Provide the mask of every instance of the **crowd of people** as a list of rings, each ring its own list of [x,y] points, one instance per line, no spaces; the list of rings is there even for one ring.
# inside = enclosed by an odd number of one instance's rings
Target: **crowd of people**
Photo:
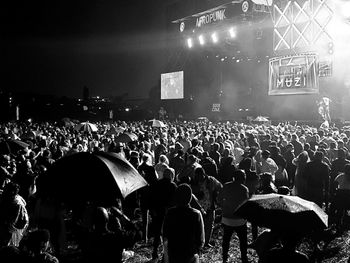
[[[249,246],[254,247],[258,253],[260,262],[311,262],[308,256],[297,250],[298,239],[271,231],[258,235],[258,226],[253,225],[251,245],[248,239],[248,222],[235,214],[236,209],[253,195],[273,193],[287,195],[295,195],[315,203],[327,212],[338,233],[344,232],[347,212],[350,208],[350,127],[334,127],[320,128],[283,122],[276,125],[249,124],[233,122],[216,123],[199,121],[166,122],[166,127],[158,128],[146,121],[134,122],[94,123],[99,129],[94,132],[76,129],[74,123],[67,121],[54,123],[12,122],[1,124],[0,161],[0,262],[9,262],[16,259],[32,262],[59,262],[64,255],[67,246],[68,232],[77,244],[81,262],[96,262],[100,260],[107,262],[122,262],[124,249],[132,249],[136,241],[147,242],[153,237],[152,260],[174,263],[185,263],[199,262],[199,255],[215,244],[212,239],[212,233],[218,217],[222,226],[222,262],[229,262],[229,251],[231,238],[234,232],[238,236],[242,262],[249,262],[247,251]],[[41,180],[60,158],[81,152],[112,152],[129,161],[149,184],[108,206],[87,201],[84,206],[71,211],[59,200],[43,195]],[[129,141],[122,142],[118,139],[122,133],[134,134]]]

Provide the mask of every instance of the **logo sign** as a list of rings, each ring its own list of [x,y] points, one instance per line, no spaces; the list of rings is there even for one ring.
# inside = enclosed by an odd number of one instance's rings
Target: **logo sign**
[[[183,32],[185,28],[185,24],[186,23],[182,22],[180,24],[180,32]]]
[[[213,22],[222,21],[226,19],[225,13],[226,9],[221,9],[214,12],[203,15],[197,18],[196,23],[196,27],[199,28],[205,25],[213,23]]]
[[[302,55],[297,55],[270,59],[269,64],[269,95],[282,95],[305,94],[313,94],[319,92],[319,78],[317,72],[317,55],[313,54],[300,54]]]
[[[212,112],[220,112],[220,110],[221,104],[217,103],[214,103],[212,106]]]
[[[242,10],[245,14],[249,9],[249,5],[248,1],[244,1],[242,4]]]

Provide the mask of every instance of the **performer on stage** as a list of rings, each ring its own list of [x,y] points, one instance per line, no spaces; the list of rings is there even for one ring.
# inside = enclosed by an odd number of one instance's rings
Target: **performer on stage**
[[[161,120],[165,120],[167,112],[163,107],[160,107],[160,109],[158,113],[159,113],[159,119]]]
[[[318,109],[319,114],[321,115],[325,122],[327,122],[329,125],[331,121],[330,112],[330,102],[331,104],[332,100],[325,96],[323,96],[323,97],[321,97],[320,101],[317,101]]]

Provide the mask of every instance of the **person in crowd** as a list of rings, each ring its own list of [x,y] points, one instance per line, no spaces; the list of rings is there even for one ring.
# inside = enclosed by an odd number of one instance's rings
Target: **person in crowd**
[[[307,151],[304,151],[298,155],[294,160],[293,158],[293,163],[296,167],[296,171],[294,179],[294,184],[293,191],[294,195],[298,196],[302,198],[307,198],[307,179],[306,181],[307,176],[305,173],[305,169],[306,165],[310,160]]]
[[[295,133],[293,133],[291,137],[291,142],[289,142],[293,145],[294,149],[294,153],[296,157],[297,156],[303,151],[303,146],[301,142],[300,143],[299,138],[297,134]]]
[[[26,207],[26,203],[24,199],[19,195],[19,185],[12,182],[6,184],[2,194],[0,197],[0,247],[9,245],[18,246],[28,226],[29,222],[29,218],[28,213]]]
[[[188,150],[192,147],[192,145],[191,141],[189,137],[189,133],[187,132],[185,132],[178,137],[178,142],[183,146],[183,150],[185,153],[189,151]]]
[[[337,142],[335,140],[331,140],[333,141],[330,141],[329,145],[329,149],[326,150],[326,155],[328,158],[331,164],[336,158],[337,160],[337,152],[338,154],[337,147]]]
[[[165,154],[164,156],[163,154],[159,156],[159,161],[154,167],[157,174],[158,180],[163,178],[163,174],[165,170],[170,168],[169,165],[169,161]]]
[[[205,248],[211,247],[211,237],[214,223],[215,215],[215,211],[217,203],[217,198],[222,188],[222,184],[218,180],[211,176],[207,175],[202,167],[195,168],[195,176],[193,182],[191,186],[193,193],[197,198],[199,203],[205,212],[203,216],[205,233],[205,245],[204,243]]]
[[[263,137],[265,138],[261,141],[260,146],[262,151],[267,150],[269,149],[269,145],[270,145],[272,141],[271,140],[271,135],[269,134],[267,134]]]
[[[271,153],[271,159],[273,159],[278,167],[278,169],[275,174],[275,183],[277,187],[282,186],[288,186],[289,183],[288,176],[286,169],[286,161],[282,155],[280,153],[280,149],[276,146],[270,146],[269,149]]]
[[[0,156],[0,190],[2,190],[8,182],[10,182],[13,177],[13,173],[10,172],[10,169],[11,159],[9,155],[4,154]]]
[[[140,164],[139,159],[139,152],[137,151],[131,151],[130,154],[129,160],[128,160],[132,165],[135,169],[139,169],[138,168]]]
[[[199,163],[203,168],[205,170],[206,174],[215,178],[218,179],[218,168],[214,160],[210,157],[208,152],[203,152],[202,157]]]
[[[228,262],[228,253],[231,239],[233,232],[236,232],[238,236],[240,245],[241,259],[243,263],[248,262],[247,251],[247,221],[243,219],[238,217],[234,214],[235,210],[249,198],[249,192],[248,188],[244,185],[246,176],[243,170],[236,170],[233,175],[234,180],[230,182],[224,184],[222,191],[219,197],[220,202],[222,207],[222,223],[223,227],[222,256],[223,263]]]
[[[142,217],[142,223],[143,241],[148,242],[149,233],[148,232],[148,227],[149,209],[151,205],[151,187],[157,182],[158,178],[155,170],[151,163],[151,156],[145,153],[142,157],[142,162],[138,169],[138,170],[143,177],[144,177],[148,184],[148,186],[144,187],[143,188],[139,190],[140,198],[140,206]]]
[[[154,153],[155,159],[155,163],[156,165],[159,161],[159,157],[162,155],[164,155],[166,156],[168,152],[167,147],[166,141],[162,138],[161,139],[160,137],[159,142],[155,147]]]
[[[44,149],[46,150],[43,150],[41,155],[40,155],[36,158],[37,160],[36,165],[42,165],[49,169],[55,161],[51,157],[51,153],[49,149]]]
[[[294,152],[294,148],[293,144],[290,144],[290,143],[286,145],[284,154],[283,155],[286,161],[286,170],[288,175],[289,181],[289,183],[292,187],[294,184],[294,179],[296,170],[296,166],[294,165],[293,164],[293,160],[294,160],[296,156]]]
[[[307,152],[310,159],[311,160],[313,160],[315,152],[315,151],[311,149],[310,143],[305,143],[304,146],[304,151],[305,151]]]
[[[277,172],[278,168],[277,164],[275,162],[271,157],[270,159],[270,151],[266,150],[261,152],[261,158],[259,162],[257,162],[257,170],[258,174],[265,173],[269,173],[271,174],[273,178],[273,182],[275,182],[275,173]]]
[[[323,152],[316,151],[313,161],[307,163],[305,168],[305,172],[307,184],[307,199],[314,202],[322,208],[324,202],[326,210],[328,210],[329,184],[329,166],[322,161],[324,155]]]
[[[199,253],[204,244],[205,239],[204,234],[204,225],[202,216],[200,212],[189,205],[192,197],[192,192],[190,186],[187,184],[180,184],[175,192],[175,207],[169,209],[165,217],[162,231],[164,250],[164,263],[199,263]]]
[[[260,186],[258,189],[258,193],[260,194],[264,194],[277,193],[277,188],[273,182],[273,178],[271,174],[269,173],[264,173],[260,175]]]
[[[22,240],[20,244],[21,250],[23,254],[23,258],[25,259],[25,262],[55,263],[59,263],[59,260],[53,255],[49,252],[50,248],[50,232],[46,229],[38,229],[28,233],[28,235],[24,238]]]
[[[195,156],[191,154],[187,157],[186,164],[186,165],[180,172],[177,176],[176,181],[179,183],[187,183],[191,184],[193,182],[195,173],[194,173],[196,168],[201,167],[201,166],[199,163],[199,159]]]
[[[153,232],[154,238],[153,242],[153,246],[152,259],[158,259],[158,249],[161,239],[161,230],[167,210],[174,205],[174,197],[177,186],[173,181],[175,176],[174,171],[172,168],[165,169],[163,174],[163,178],[157,181],[152,189],[152,203],[151,208],[152,206]]]
[[[212,144],[211,147],[209,154],[209,155],[215,162],[218,168],[220,165],[221,155],[219,151],[220,149],[220,144],[216,142]]]
[[[350,161],[346,159],[345,151],[342,149],[338,149],[337,151],[337,155],[338,157],[333,161],[331,165],[330,178],[330,193],[332,196],[335,189],[335,179],[340,173],[344,173],[346,164],[347,165],[350,164]]]
[[[260,177],[255,171],[251,170],[252,164],[252,158],[248,157],[245,157],[239,164],[238,169],[243,169],[246,175],[246,179],[245,184],[248,188],[249,192],[249,196],[251,196],[256,193],[260,185]]]
[[[175,175],[179,174],[185,166],[184,153],[182,149],[179,149],[174,157],[169,160],[169,166],[175,170]]]
[[[260,258],[259,259],[259,263],[275,263],[279,262],[294,263],[294,262],[309,263],[311,262],[307,255],[301,252],[296,249],[298,244],[298,237],[291,235],[287,235],[282,233],[281,235],[280,233],[280,238],[282,245],[282,247],[277,248],[273,248],[268,251]]]
[[[86,251],[84,251],[84,262],[115,262],[119,263],[123,262],[122,259],[122,255],[124,248],[128,248],[134,246],[134,240],[132,236],[129,232],[124,232],[119,222],[119,226],[117,230],[113,233],[108,227],[109,219],[109,215],[107,210],[103,207],[97,207],[94,213],[93,222],[93,231],[88,234],[87,240],[87,244]]]
[[[232,181],[233,175],[233,173],[236,169],[235,165],[233,164],[234,160],[232,156],[230,156],[224,160],[221,167],[219,168],[218,175],[218,179],[222,184],[226,184],[224,183],[228,182]]]
[[[331,211],[330,214],[335,214],[337,228],[338,228],[339,231],[343,225],[344,222],[345,212],[350,209],[350,164],[346,164],[344,168],[344,172],[340,173],[334,180],[334,196],[331,207]]]

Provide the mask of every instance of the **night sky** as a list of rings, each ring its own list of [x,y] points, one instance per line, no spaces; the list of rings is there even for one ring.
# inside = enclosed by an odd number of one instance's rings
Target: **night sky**
[[[144,1],[112,0],[40,0],[23,2],[12,1],[2,4],[1,11],[1,36],[2,47],[1,57],[3,68],[3,73],[2,89],[15,92],[22,91],[59,96],[82,97],[82,92],[84,85],[88,87],[92,96],[119,96],[127,93],[129,98],[147,98],[150,88],[156,85],[165,68],[166,58],[166,34],[165,1],[157,0]]]

